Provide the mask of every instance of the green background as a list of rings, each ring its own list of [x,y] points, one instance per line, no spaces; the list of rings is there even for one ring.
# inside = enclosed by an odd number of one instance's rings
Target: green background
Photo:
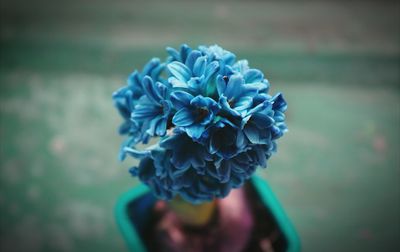
[[[126,249],[115,223],[113,209],[118,196],[139,182],[129,176],[126,169],[134,163],[130,158],[123,163],[116,161],[121,138],[115,131],[121,121],[111,102],[111,93],[124,84],[128,74],[153,56],[166,57],[165,45],[177,47],[182,41],[192,46],[216,43],[236,53],[239,58],[247,58],[253,67],[262,69],[272,84],[272,93],[283,91],[289,104],[287,120],[290,131],[279,142],[279,151],[270,161],[268,169],[259,171],[260,175],[267,179],[299,232],[304,251],[394,251],[400,249],[400,164],[399,159],[400,129],[400,59],[399,4],[394,2],[344,1],[280,1],[275,2],[253,1],[88,1],[1,1],[0,18],[0,251],[122,251]]]

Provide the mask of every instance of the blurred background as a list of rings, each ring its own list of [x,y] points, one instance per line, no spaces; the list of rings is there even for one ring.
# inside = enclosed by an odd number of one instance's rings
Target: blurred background
[[[1,0],[0,29],[0,251],[126,251],[125,245],[115,223],[113,210],[117,197],[139,183],[126,172],[134,161],[129,159],[120,164],[117,159],[121,137],[116,134],[121,120],[111,101],[111,93],[125,83],[128,74],[154,56],[166,57],[165,46],[177,47],[184,42],[191,46],[217,44],[237,54],[238,58],[247,58],[253,67],[261,69],[272,84],[272,93],[283,91],[289,103],[288,118],[289,133],[279,141],[279,152],[271,159],[268,170],[258,171],[269,182],[297,229],[305,251],[399,251],[400,247],[400,82],[400,33],[399,2],[377,1],[154,1],[103,0],[37,1]]]

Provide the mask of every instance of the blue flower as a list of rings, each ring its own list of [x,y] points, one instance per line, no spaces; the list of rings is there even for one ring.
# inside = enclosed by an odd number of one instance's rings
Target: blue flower
[[[216,73],[219,68],[219,64],[215,61],[209,61],[207,56],[203,56],[199,51],[193,49],[187,57],[185,62],[175,61],[172,62],[167,65],[167,68],[171,75],[167,81],[175,88],[179,88],[188,89],[188,91],[200,94],[207,95],[209,91],[211,83],[210,83],[212,76]]]
[[[160,73],[165,69],[165,64],[160,62],[159,58],[153,58],[146,64],[141,72],[136,70],[131,74],[129,76],[127,80],[127,85],[114,92],[113,95],[114,104],[117,108],[124,120],[119,129],[119,134],[127,134],[135,140],[130,143],[135,144],[141,141],[146,142],[148,138],[146,134],[141,131],[142,127],[142,123],[133,121],[131,119],[131,115],[134,108],[137,104],[140,97],[144,95],[144,91],[142,82],[145,76],[151,76],[156,80],[160,79]]]
[[[246,142],[243,132],[238,128],[234,125],[228,121],[222,122],[224,121],[219,121],[209,129],[209,133],[208,151],[212,154],[216,154],[216,155],[225,159],[228,159],[233,157],[242,151],[244,151],[246,147]]]
[[[274,112],[273,117],[275,121],[275,123],[273,127],[273,133],[272,138],[275,139],[280,138],[287,131],[287,127],[285,121],[285,115],[284,113],[287,109],[287,104],[281,93],[276,94],[272,99],[272,104],[273,102],[272,108]]]
[[[259,70],[250,68],[247,60],[240,60],[233,65],[232,68],[233,71],[243,76],[244,81],[246,84],[246,86],[252,87],[257,89],[259,93],[267,93],[270,85],[267,79],[264,78],[264,74]]]
[[[228,51],[217,45],[214,45],[210,46],[199,46],[199,50],[201,51],[211,59],[209,60],[215,60],[219,61],[225,65],[231,65],[235,62],[236,58],[236,56],[232,53]]]
[[[182,91],[176,91],[171,94],[171,101],[177,111],[172,119],[173,124],[177,126],[181,127],[187,132],[188,136],[196,140],[200,138],[204,131],[207,125],[209,125],[213,120],[219,109],[218,103],[212,99],[208,97],[204,97],[201,95],[194,97],[190,94],[186,92]]]
[[[232,189],[242,186],[259,167],[266,167],[268,160],[277,149],[277,141],[287,130],[285,114],[288,105],[280,93],[274,96],[268,94],[270,84],[261,71],[250,67],[247,60],[236,61],[236,55],[216,45],[210,46],[203,46],[193,49],[183,43],[179,50],[167,47],[168,57],[164,63],[156,58],[149,61],[141,71],[136,70],[129,76],[127,85],[113,93],[114,103],[124,121],[118,131],[127,135],[120,148],[120,159],[124,160],[127,155],[140,160],[139,165],[131,168],[130,173],[149,186],[156,196],[167,201],[178,195],[195,204],[227,196]],[[140,149],[136,144],[141,143],[147,144],[152,137],[160,137],[154,145]]]
[[[172,199],[175,194],[174,191],[168,189],[162,185],[162,180],[159,180],[157,176],[155,174],[156,172],[154,164],[154,160],[150,157],[146,157],[141,159],[138,167],[134,167],[130,168],[129,172],[130,172],[132,176],[137,176],[144,183],[150,187],[155,195],[161,199],[167,200]]]
[[[219,102],[222,108],[226,110],[233,115],[240,115],[252,106],[253,98],[259,92],[255,87],[249,86],[245,84],[244,79],[241,75],[233,75],[229,77],[225,76],[217,75],[217,88],[219,96]]]
[[[178,169],[183,172],[190,168],[196,169],[201,168],[205,166],[207,160],[211,160],[211,155],[204,146],[198,143],[193,141],[189,136],[184,133],[178,133],[161,140],[160,145],[163,148],[168,149],[172,151],[171,163]]]
[[[171,111],[172,103],[167,99],[168,93],[168,89],[165,85],[160,82],[154,83],[152,79],[148,76],[145,76],[142,81],[143,89],[145,94],[140,98],[131,115],[131,119],[134,121],[138,121],[144,123],[148,128],[145,132],[151,136],[164,136],[166,132],[167,126],[167,122]]]
[[[255,152],[256,148],[251,148],[247,150],[242,152],[231,158],[225,159],[220,157],[215,160],[212,165],[208,166],[207,173],[208,174],[219,181],[221,183],[230,183],[232,188],[237,188],[241,186],[245,180],[247,180],[253,173],[255,169],[258,165],[262,165],[261,160],[257,157]]]
[[[258,105],[250,110],[248,112],[241,122],[243,131],[250,143],[255,144],[268,144],[272,139],[271,128],[275,122],[273,116],[272,103],[267,100],[262,103]]]
[[[184,63],[186,60],[189,54],[192,50],[187,44],[182,44],[179,52],[175,49],[171,47],[167,47],[166,50],[170,56],[170,57],[168,60],[169,62],[174,61],[178,61]]]

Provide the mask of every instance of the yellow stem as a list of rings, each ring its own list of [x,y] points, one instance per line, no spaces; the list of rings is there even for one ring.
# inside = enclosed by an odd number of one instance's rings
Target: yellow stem
[[[195,205],[188,202],[184,200],[180,197],[176,197],[170,201],[169,204],[170,209],[173,211],[184,224],[194,226],[202,226],[207,224],[210,220],[216,210],[216,200]]]

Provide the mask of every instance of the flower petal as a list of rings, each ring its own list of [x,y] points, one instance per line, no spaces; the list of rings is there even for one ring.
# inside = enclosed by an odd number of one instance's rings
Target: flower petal
[[[140,87],[141,89],[141,86],[139,78],[139,72],[136,70],[130,74],[127,80],[128,86],[136,87]]]
[[[247,124],[244,128],[244,132],[247,138],[248,138],[251,143],[256,144],[260,143],[260,134],[259,129],[251,124]]]
[[[125,153],[126,153],[137,159],[141,159],[147,157],[149,157],[151,153],[149,150],[139,150],[132,148],[128,147],[124,147],[124,149]]]
[[[172,60],[179,61],[181,60],[181,58],[178,51],[175,49],[171,47],[167,47],[166,49],[168,54],[174,59]]]
[[[216,79],[216,83],[218,95],[220,96],[224,94],[226,87],[226,83],[222,75],[218,75]]]
[[[181,174],[184,170],[185,171],[190,168],[191,161],[190,163],[190,161],[191,157],[188,157],[183,155],[179,155],[179,153],[173,153],[173,155],[171,159],[172,164],[178,169],[182,171],[180,171]]]
[[[157,135],[156,130],[157,129],[159,124],[160,124],[162,120],[165,120],[159,115],[154,118],[152,118],[150,122],[149,127],[146,132],[147,133],[152,136],[153,136]],[[160,135],[161,136],[165,134],[166,128],[164,128],[164,132],[161,132]]]
[[[243,77],[245,81],[245,83],[249,83],[260,82],[264,79],[264,75],[263,74],[260,70],[255,69],[251,69],[247,71],[246,72]]]
[[[242,74],[248,70],[249,68],[248,64],[249,64],[247,60],[239,60],[238,62],[233,65],[234,70],[235,70]]]
[[[219,66],[218,62],[214,61],[210,63],[209,63],[206,68],[205,72],[204,76],[205,74],[205,82],[208,82],[210,77],[214,74],[219,70]]]
[[[185,62],[185,64],[189,69],[193,70],[194,65],[196,61],[201,55],[200,51],[196,50],[192,50],[188,56]]]
[[[195,139],[199,139],[202,135],[205,129],[205,126],[200,124],[193,124],[186,128],[186,131],[189,136],[190,137]]]
[[[190,101],[191,106],[192,105],[198,107],[207,107],[206,97],[204,97],[201,95],[199,95],[195,97]],[[212,99],[208,97],[207,97],[208,99]]]
[[[188,126],[194,123],[194,119],[192,114],[190,110],[184,107],[177,112],[176,113],[173,118],[172,121],[176,126],[182,126],[180,127]]]
[[[131,118],[137,120],[141,120],[151,118],[157,115],[159,110],[159,108],[154,106],[144,106],[139,104],[139,105],[136,106],[134,111],[132,113]]]
[[[193,158],[191,160],[191,166],[196,169],[200,168],[205,166],[205,161],[203,157],[199,155],[193,155]]]
[[[162,100],[161,103],[162,110],[162,114],[163,118],[167,118],[170,114],[172,107],[172,103],[168,100]]]
[[[168,83],[171,84],[172,87],[177,88],[187,88],[188,84],[185,82],[180,80],[175,77],[169,77],[168,79]]]
[[[130,131],[131,127],[131,121],[127,120],[129,121],[125,121],[119,126],[118,130],[119,134],[124,135],[122,134],[126,134]]]
[[[226,88],[224,93],[227,98],[230,99],[235,97],[239,95],[241,91],[242,88],[240,87],[242,86],[244,82],[243,78],[239,75],[232,75],[229,80]]]
[[[227,54],[223,55],[222,60],[226,63],[224,64],[231,65],[235,62],[236,58],[236,56],[232,53],[228,52],[230,53],[225,53]]]
[[[236,145],[236,147],[237,145],[239,149],[244,149],[246,144],[245,138],[243,132],[240,130],[237,131]]]
[[[273,140],[280,138],[282,135],[283,137],[283,131],[278,127],[274,125],[271,127],[272,139]]]
[[[181,62],[185,62],[192,49],[186,44],[182,44],[180,48],[180,50]]]
[[[162,87],[158,84],[153,82],[153,81],[149,76],[145,76],[143,79],[142,83],[143,85],[144,91],[147,96],[153,103],[158,104],[163,98],[159,91],[161,91],[158,89]]]
[[[222,109],[223,110],[229,112],[231,115],[236,116],[240,116],[240,113],[237,111],[231,108],[229,103],[228,102],[226,97],[225,96],[221,96],[219,100],[219,103]]]
[[[195,75],[196,76],[200,76],[204,75],[206,67],[207,59],[207,57],[205,56],[204,56],[197,58],[197,59],[195,63],[193,68],[193,72]]]
[[[202,88],[204,84],[204,75],[200,76],[202,77],[194,77],[190,78],[190,79],[187,84],[188,87],[195,92],[200,93]]]
[[[283,112],[287,109],[287,104],[281,93],[279,93],[272,98],[273,104],[272,106],[273,110],[279,110]]]
[[[243,96],[245,97],[240,97],[240,99],[236,102],[235,102],[233,107],[234,107],[235,110],[239,111],[247,109],[252,105],[253,98],[248,96]]]
[[[155,129],[155,134],[158,136],[164,136],[166,134],[167,122],[167,118],[162,118],[164,119],[160,120]]]
[[[172,93],[170,99],[174,107],[178,110],[189,105],[191,100],[194,98],[191,94],[184,91],[176,91]]]
[[[261,82],[247,83],[247,81],[244,87],[248,88],[250,90],[256,90],[258,92],[262,92],[268,88],[269,86],[268,84],[264,82]]]
[[[229,181],[231,173],[230,161],[226,160],[224,160],[220,163],[219,167],[216,167],[217,172],[219,179],[221,183],[225,183]]]
[[[151,75],[153,70],[156,68],[160,65],[160,59],[158,58],[152,58],[144,67],[142,71],[141,76]]]
[[[264,129],[270,127],[275,121],[275,120],[267,115],[260,113],[256,113],[251,117],[251,121],[253,121],[256,126],[261,129]]]
[[[185,82],[189,80],[192,75],[190,70],[187,66],[180,62],[176,61],[175,61],[168,64],[167,67],[171,74],[179,80]]]
[[[155,170],[152,159],[148,157],[141,159],[138,169],[138,175],[141,181],[147,181],[150,179],[154,176]]]
[[[213,154],[217,153],[220,148],[219,144],[220,144],[217,138],[213,137],[212,137],[209,142],[209,144],[208,148],[210,153]]]
[[[256,149],[256,154],[257,160],[259,165],[265,168],[267,165],[267,156],[266,158],[265,151],[261,148],[256,148],[255,151]]]

